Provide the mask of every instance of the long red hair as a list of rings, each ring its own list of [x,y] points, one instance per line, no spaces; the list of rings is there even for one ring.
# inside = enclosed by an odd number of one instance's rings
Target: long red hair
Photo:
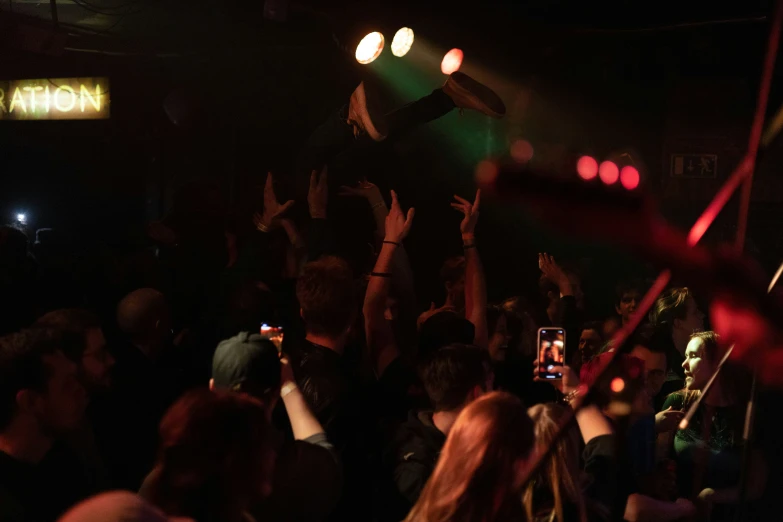
[[[470,404],[461,412],[450,432],[438,462],[418,501],[406,518],[406,522],[498,522],[525,518],[522,502],[523,480],[533,445],[533,424],[521,401],[508,393],[494,392],[483,396]]]

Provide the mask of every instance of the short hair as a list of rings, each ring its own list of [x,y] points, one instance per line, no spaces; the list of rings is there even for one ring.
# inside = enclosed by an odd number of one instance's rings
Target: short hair
[[[347,262],[340,258],[327,256],[306,264],[297,282],[296,293],[307,331],[319,334],[337,336],[343,333],[351,324],[356,312],[356,306],[357,300],[353,275]]]
[[[418,354],[421,360],[426,360],[439,349],[452,344],[472,344],[475,338],[475,325],[467,319],[451,311],[441,311],[428,318],[421,326],[418,337]]]
[[[649,316],[650,323],[657,329],[664,329],[672,330],[674,319],[684,319],[687,313],[686,301],[691,295],[688,288],[684,287],[680,288],[672,288],[666,291],[657,299]]]
[[[21,390],[30,389],[41,391],[45,391],[50,377],[50,371],[44,360],[44,356],[56,354],[58,347],[49,330],[37,328],[20,331],[0,338],[0,430],[6,429],[11,422],[16,412],[16,396]]]
[[[645,294],[644,293],[645,287],[641,280],[631,280],[627,281],[623,281],[617,284],[615,288],[616,299],[615,301],[618,305],[622,300],[623,296],[628,293],[633,291],[637,292],[641,295]]]
[[[604,334],[603,336],[603,321],[590,321],[582,324],[580,331],[580,336],[583,331],[590,330],[596,331],[603,341]]]
[[[86,334],[89,329],[101,329],[101,322],[97,315],[92,312],[81,309],[60,309],[48,313],[42,316],[34,323],[34,327],[48,328],[58,333],[63,353],[71,360],[79,363],[86,347]]]
[[[117,305],[117,324],[122,332],[129,335],[144,335],[155,329],[155,324],[167,311],[167,304],[165,296],[159,291],[151,288],[141,288],[129,293]]]
[[[435,411],[453,411],[463,406],[470,391],[476,386],[485,387],[489,362],[489,357],[486,351],[472,345],[454,344],[437,350],[421,367],[420,371],[422,382]]]
[[[466,268],[466,260],[464,256],[457,256],[447,259],[444,263],[440,271],[440,275],[441,283],[445,285],[447,283],[454,283],[464,276]]]

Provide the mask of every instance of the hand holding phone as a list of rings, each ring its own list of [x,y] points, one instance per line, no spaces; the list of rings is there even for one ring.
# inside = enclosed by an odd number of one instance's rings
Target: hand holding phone
[[[539,378],[549,380],[562,379],[562,373],[553,370],[557,367],[565,365],[565,332],[564,328],[550,327],[548,328],[540,328],[538,331],[538,374]]]
[[[269,340],[276,346],[278,353],[282,353],[282,345],[284,337],[283,326],[271,326],[266,324],[262,324],[260,328],[260,335],[265,339]]]

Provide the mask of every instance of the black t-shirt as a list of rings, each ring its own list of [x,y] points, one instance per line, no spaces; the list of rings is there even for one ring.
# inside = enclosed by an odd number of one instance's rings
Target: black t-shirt
[[[68,508],[98,492],[99,488],[93,481],[82,459],[64,443],[56,443],[39,464],[32,464],[20,461],[0,450],[0,522],[44,522],[53,521],[60,517]]]
[[[388,521],[398,521],[403,519],[417,501],[426,483],[434,469],[445,441],[446,437],[432,422],[432,411],[411,411],[406,422],[397,429],[393,441],[383,454],[383,468],[384,478],[381,488],[378,515],[379,520]]]
[[[344,486],[342,498],[332,514],[331,520],[354,520],[367,517],[371,510],[373,474],[377,468],[378,457],[375,445],[376,438],[374,413],[377,402],[373,400],[373,387],[362,383],[357,366],[345,357],[328,348],[302,340],[295,343],[287,343],[286,348],[292,364],[297,383],[313,412],[325,430],[341,459],[344,471]]]

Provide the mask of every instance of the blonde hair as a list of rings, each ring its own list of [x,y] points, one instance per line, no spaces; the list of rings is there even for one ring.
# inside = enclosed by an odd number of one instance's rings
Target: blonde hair
[[[504,392],[492,392],[474,401],[461,412],[450,432],[435,469],[417,502],[407,517],[405,522],[488,522],[513,520],[516,515],[524,519],[522,504],[522,491],[526,465],[533,446],[533,424],[520,400],[514,396]]]
[[[581,437],[577,428],[571,424],[566,433],[555,441],[556,436],[567,414],[566,407],[556,404],[540,404],[529,408],[528,413],[534,423],[536,444],[544,451],[554,441],[554,447],[534,478],[528,484],[523,496],[525,506],[529,519],[533,519],[535,508],[534,492],[546,488],[551,494],[554,505],[548,520],[552,521],[565,522],[563,507],[564,500],[577,505],[580,522],[587,522],[586,509],[581,489],[580,448]]]

